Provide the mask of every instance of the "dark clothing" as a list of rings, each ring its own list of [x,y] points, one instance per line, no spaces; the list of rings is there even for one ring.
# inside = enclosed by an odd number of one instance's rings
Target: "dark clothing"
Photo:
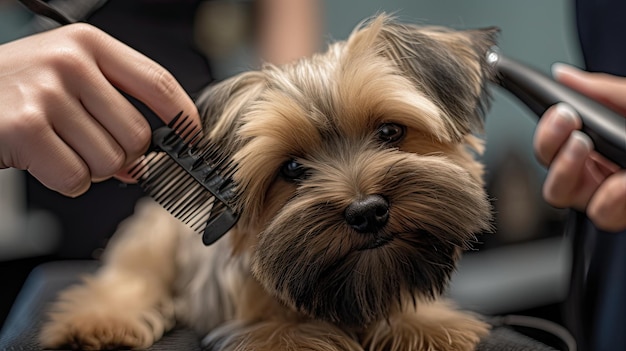
[[[578,241],[579,248],[574,248],[580,253],[578,271],[574,271],[571,305],[570,310],[582,313],[569,321],[578,337],[580,350],[606,351],[613,350],[626,350],[626,232],[618,233],[608,233],[596,230],[586,218],[583,223],[578,225],[586,227]],[[593,72],[603,72],[626,77],[626,42],[623,37],[626,32],[626,2],[619,0],[576,0],[576,15],[579,38],[586,69]]]
[[[626,31],[626,2],[619,0],[576,0],[576,16],[579,38],[586,69],[595,72],[604,72],[626,77],[626,42],[624,38]]]

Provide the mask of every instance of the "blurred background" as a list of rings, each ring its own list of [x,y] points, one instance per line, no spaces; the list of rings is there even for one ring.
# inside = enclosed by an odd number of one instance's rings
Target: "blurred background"
[[[496,233],[480,236],[482,242],[464,256],[449,293],[461,306],[486,314],[523,313],[559,321],[561,304],[565,297],[570,271],[570,253],[562,235],[564,212],[550,207],[541,199],[541,185],[546,171],[535,161],[532,151],[532,136],[536,118],[505,93],[494,87],[492,108],[487,116],[485,163],[487,167],[485,179],[496,213]],[[142,195],[138,188],[111,181],[97,184],[83,198],[71,200],[50,194],[22,171],[0,169],[0,272],[5,288],[0,290],[0,325],[4,319],[25,278],[34,266],[47,261],[97,258],[120,220],[132,212],[132,198]],[[501,28],[500,45],[501,52],[548,73],[553,62],[581,63],[573,15],[573,1],[565,0],[472,0],[319,0],[319,24],[320,42],[345,39],[357,23],[370,16],[383,11],[394,14],[403,21],[463,28],[497,26]],[[197,50],[207,57],[213,78],[218,80],[258,65],[251,18],[258,9],[252,1],[217,1],[205,1],[194,23]],[[33,17],[17,1],[0,0],[0,44],[32,32]],[[107,203],[97,199],[110,192],[120,193],[130,200]],[[209,80],[209,76],[186,86],[192,92]],[[167,65],[167,56],[164,65],[179,78],[189,73]],[[130,39],[126,42],[140,50],[141,42],[134,43]],[[162,17],[172,13],[160,11],[157,15]],[[128,0],[127,4],[150,2]],[[131,17],[129,21],[141,21],[141,17]]]

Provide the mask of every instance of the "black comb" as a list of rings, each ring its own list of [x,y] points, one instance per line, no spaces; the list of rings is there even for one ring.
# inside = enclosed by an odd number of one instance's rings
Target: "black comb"
[[[153,149],[143,160],[128,172],[130,176],[137,180],[140,186],[169,212],[187,225],[194,231],[201,234],[204,245],[210,245],[223,236],[237,221],[239,216],[233,209],[232,204],[236,197],[236,187],[232,177],[236,167],[230,156],[221,151],[216,143],[191,126],[188,116],[182,117],[181,111],[169,124],[154,131],[152,137]]]

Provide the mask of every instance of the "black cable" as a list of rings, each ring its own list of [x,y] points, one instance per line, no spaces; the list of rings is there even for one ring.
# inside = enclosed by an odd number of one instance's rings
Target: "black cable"
[[[556,323],[543,319],[529,316],[515,315],[507,315],[488,318],[488,322],[495,326],[523,327],[548,334],[559,340],[566,349],[562,351],[577,351],[577,342],[567,329]]]

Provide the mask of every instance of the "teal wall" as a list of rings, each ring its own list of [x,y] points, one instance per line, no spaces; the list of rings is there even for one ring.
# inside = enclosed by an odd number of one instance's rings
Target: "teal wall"
[[[580,58],[572,7],[573,1],[563,0],[528,0],[522,1],[510,0],[324,0],[326,28],[330,39],[343,39],[348,36],[353,27],[363,19],[383,11],[394,14],[402,20],[417,23],[443,25],[459,29],[492,26],[498,26],[501,30],[499,45],[504,54],[527,63],[542,71],[549,73],[551,64],[558,61],[580,65]],[[513,149],[519,152],[534,166],[539,177],[543,177],[543,170],[535,161],[532,152],[532,135],[535,125],[534,119],[530,113],[498,88],[495,88],[493,105],[487,117],[487,127],[486,132],[487,148],[484,160],[489,169],[509,151]]]

